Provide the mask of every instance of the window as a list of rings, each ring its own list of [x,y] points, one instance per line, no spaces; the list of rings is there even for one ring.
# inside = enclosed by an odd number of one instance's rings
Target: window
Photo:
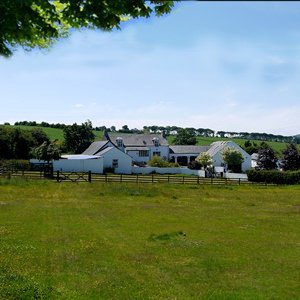
[[[160,156],[161,154],[161,152],[153,152],[153,156]]]
[[[112,164],[113,169],[114,168],[118,168],[118,159],[113,159]]]
[[[147,150],[139,150],[139,157],[148,157],[149,155],[149,151]]]
[[[122,149],[123,145],[123,139],[119,137],[117,137],[116,142],[117,142],[117,146],[120,148],[121,147]]]
[[[159,139],[156,137],[155,136],[152,140],[155,147],[159,147],[160,143],[159,144]]]

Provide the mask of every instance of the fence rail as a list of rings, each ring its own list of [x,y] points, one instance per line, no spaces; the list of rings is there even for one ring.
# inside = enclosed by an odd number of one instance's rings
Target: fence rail
[[[116,183],[130,183],[141,184],[146,183],[155,184],[159,183],[180,184],[209,185],[274,185],[272,184],[250,182],[243,178],[238,179],[216,178],[206,178],[195,176],[169,175],[161,175],[157,174],[147,175],[136,175],[114,174],[99,174],[88,172],[60,172],[58,171],[53,174],[46,173],[43,171],[14,171],[12,172],[0,172],[0,177],[9,178],[15,178],[22,177],[28,179],[51,179],[60,182],[93,182]]]

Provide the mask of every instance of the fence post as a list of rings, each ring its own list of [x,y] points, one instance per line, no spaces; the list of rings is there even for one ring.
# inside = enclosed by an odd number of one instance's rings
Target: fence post
[[[241,181],[240,177],[239,180],[239,184],[240,186]]]
[[[168,184],[170,181],[170,175],[168,175]]]
[[[136,176],[136,183],[138,183],[138,173]]]
[[[59,169],[57,172],[57,179],[56,177],[58,183],[59,181]]]
[[[184,185],[184,176],[182,176],[182,182]]]
[[[152,184],[154,181],[154,174],[152,174]]]
[[[199,186],[199,175],[197,178],[197,183]]]
[[[105,174],[105,181],[107,184],[108,179],[107,181],[107,174]]]
[[[120,183],[122,183],[122,173],[120,176]]]
[[[88,174],[88,182],[91,182],[92,181],[91,176],[91,171],[89,171]]]
[[[211,177],[211,184],[213,184],[213,177]]]

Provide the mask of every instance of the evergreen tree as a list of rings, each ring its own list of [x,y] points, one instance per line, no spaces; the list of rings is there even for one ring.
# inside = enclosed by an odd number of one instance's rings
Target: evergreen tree
[[[262,170],[272,170],[277,168],[277,162],[278,160],[274,151],[267,143],[262,142],[260,147],[258,151],[257,165],[257,169]]]
[[[292,170],[296,170],[300,169],[300,155],[296,144],[292,143],[289,143],[284,151],[283,150],[284,158],[282,163],[282,167],[284,171]]]

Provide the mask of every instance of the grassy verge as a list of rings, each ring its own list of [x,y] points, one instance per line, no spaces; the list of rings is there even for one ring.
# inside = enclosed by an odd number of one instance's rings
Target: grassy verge
[[[286,187],[230,187],[114,184],[86,183],[79,184],[69,183],[60,184],[46,181],[6,180],[2,179],[0,185],[0,299],[49,298],[78,299],[297,299],[300,293],[300,267],[299,263],[300,249],[300,186]]]

